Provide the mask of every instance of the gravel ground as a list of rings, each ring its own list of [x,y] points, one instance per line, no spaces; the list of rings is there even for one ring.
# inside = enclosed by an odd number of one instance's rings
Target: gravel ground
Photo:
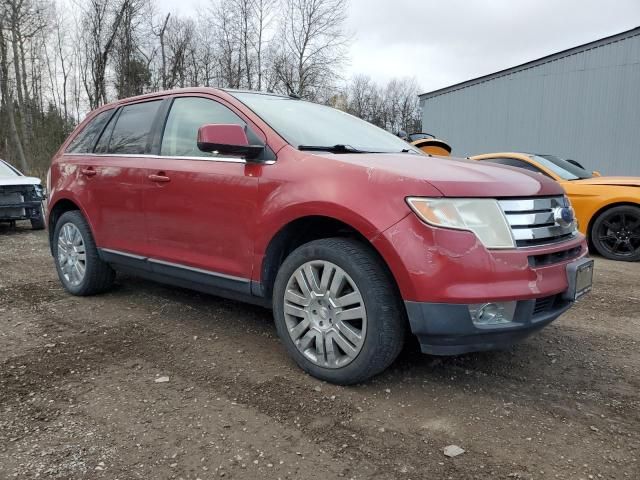
[[[31,232],[24,223],[15,230],[0,225],[0,479],[21,478],[197,479],[228,478],[318,479],[351,478],[447,479],[478,478],[639,479],[640,471],[640,265],[596,260],[595,291],[552,325],[509,351],[445,358],[425,356],[408,349],[388,371],[366,384],[348,388],[322,383],[298,371],[279,344],[270,313],[259,308],[123,276],[111,293],[89,298],[71,297],[60,288],[48,250],[45,232]],[[444,447],[454,444],[466,451],[453,459],[443,455]]]

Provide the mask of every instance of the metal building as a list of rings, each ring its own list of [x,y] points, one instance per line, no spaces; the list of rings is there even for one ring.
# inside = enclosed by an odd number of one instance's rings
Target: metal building
[[[464,156],[501,151],[520,151],[536,153],[548,153],[577,160],[588,169],[598,170],[607,175],[640,175],[640,27],[557,53],[508,69],[431,92],[420,95],[423,131],[432,133],[452,144],[454,156]]]

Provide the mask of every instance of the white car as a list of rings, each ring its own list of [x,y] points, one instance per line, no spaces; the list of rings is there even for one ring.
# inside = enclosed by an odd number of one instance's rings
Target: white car
[[[19,220],[30,220],[33,230],[40,230],[45,228],[45,219],[43,211],[43,202],[45,198],[45,190],[40,179],[24,175],[10,164],[0,159],[0,222],[8,222],[12,224]]]

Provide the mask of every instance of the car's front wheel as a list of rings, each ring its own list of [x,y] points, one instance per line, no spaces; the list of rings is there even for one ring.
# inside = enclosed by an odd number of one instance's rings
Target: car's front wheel
[[[599,215],[593,223],[590,234],[592,243],[598,253],[605,257],[613,260],[640,261],[640,207],[629,205],[621,205],[609,209]]]
[[[55,225],[53,237],[53,249],[56,267],[59,278],[65,289],[73,295],[82,296],[91,295],[102,292],[111,287],[115,278],[115,272],[109,265],[100,259],[90,228],[86,220],[79,211],[69,211],[60,216]]]
[[[300,367],[315,377],[337,384],[352,384],[364,381],[386,369],[396,358],[403,346],[406,314],[392,279],[381,260],[370,248],[352,239],[331,238],[313,241],[303,245],[289,255],[279,270],[274,287],[274,316],[278,333],[288,352]]]

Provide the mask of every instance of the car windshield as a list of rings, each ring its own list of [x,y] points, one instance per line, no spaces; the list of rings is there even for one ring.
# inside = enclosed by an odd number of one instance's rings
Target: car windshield
[[[19,173],[3,161],[0,160],[0,177],[13,177],[20,176]]]
[[[390,133],[365,121],[334,108],[297,99],[273,95],[242,92],[229,92],[259,116],[289,143],[295,147],[327,147],[326,149],[340,153],[349,153],[353,151],[390,153],[403,151],[407,152],[420,153],[416,148]],[[322,150],[325,148],[318,148],[312,150]]]
[[[585,170],[561,158],[551,155],[544,154],[546,155],[531,155],[532,159],[553,172],[561,178],[565,180],[574,180],[592,178],[591,174]]]

